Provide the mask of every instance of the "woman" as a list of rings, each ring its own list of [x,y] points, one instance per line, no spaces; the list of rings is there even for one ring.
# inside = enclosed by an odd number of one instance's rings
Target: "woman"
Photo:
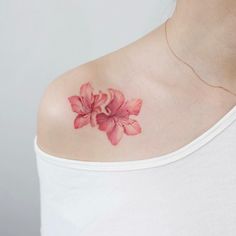
[[[114,52],[70,70],[51,83],[43,96],[38,115],[37,141],[35,141],[41,188],[41,232],[43,236],[54,235],[94,235],[103,236],[146,235],[151,236],[236,235],[236,149],[235,145],[236,131],[236,2],[232,0],[208,0],[203,3],[197,0],[178,0],[176,10],[169,20],[143,37],[129,45]]]

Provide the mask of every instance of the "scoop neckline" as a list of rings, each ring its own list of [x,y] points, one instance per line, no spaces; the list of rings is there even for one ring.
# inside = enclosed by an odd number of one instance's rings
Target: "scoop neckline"
[[[37,143],[37,135],[35,135],[34,142],[34,149],[36,153],[38,158],[42,159],[52,164],[58,165],[62,167],[69,168],[86,170],[103,171],[121,171],[136,170],[157,167],[166,165],[182,159],[187,156],[199,149],[206,144],[220,133],[232,123],[236,120],[236,104],[226,113],[214,124],[203,133],[193,140],[185,145],[176,150],[163,155],[158,156],[154,156],[144,159],[139,160],[121,161],[109,161],[102,162],[96,161],[85,161],[81,160],[67,159],[63,157],[57,156],[52,155],[42,150]]]

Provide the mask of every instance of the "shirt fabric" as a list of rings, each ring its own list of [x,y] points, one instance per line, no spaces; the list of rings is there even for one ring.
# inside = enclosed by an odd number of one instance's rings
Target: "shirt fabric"
[[[40,187],[41,215],[41,236],[223,236],[236,236],[236,106],[235,106],[204,133],[190,143],[175,151],[164,155],[143,160],[115,162],[94,162],[66,159],[50,155],[41,150],[37,144],[37,135],[34,141]]]

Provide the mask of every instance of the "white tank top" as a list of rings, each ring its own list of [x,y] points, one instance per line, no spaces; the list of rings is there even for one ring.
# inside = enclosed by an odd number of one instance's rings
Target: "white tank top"
[[[236,105],[215,124],[195,140],[174,152],[161,156],[143,160],[115,162],[94,162],[70,160],[50,155],[42,151],[37,145],[37,135],[35,138],[34,145],[37,156],[37,164],[40,183],[41,207],[41,236],[48,236],[236,236]]]

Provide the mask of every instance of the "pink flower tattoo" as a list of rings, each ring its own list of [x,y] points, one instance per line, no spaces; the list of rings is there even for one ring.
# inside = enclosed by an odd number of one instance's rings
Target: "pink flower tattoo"
[[[118,144],[122,137],[124,133],[128,135],[135,135],[141,133],[141,128],[139,124],[136,120],[129,118],[130,115],[138,115],[141,108],[142,103],[141,99],[134,99],[129,101],[125,101],[125,98],[122,92],[114,89],[109,89],[110,94],[111,98],[110,102],[106,105],[105,109],[107,113],[103,113],[97,114],[96,119],[100,130],[105,131],[110,142],[114,145]]]
[[[94,95],[93,90],[93,89],[90,83],[89,82],[84,84],[80,87],[80,96],[72,96],[68,98],[71,105],[72,111],[77,113],[78,114],[74,121],[74,128],[77,129],[82,127],[90,123],[92,127],[96,126],[96,114],[102,111],[101,106],[107,99],[107,94],[103,93],[100,90],[99,93]]]
[[[98,129],[105,132],[111,144],[116,145],[120,142],[124,134],[129,135],[136,135],[142,132],[142,129],[140,125],[137,120],[130,118],[131,114],[137,116],[141,109],[142,103],[142,99],[136,99],[126,100],[122,92],[121,91],[109,88],[108,90],[108,94],[103,92],[99,91],[99,94],[94,94],[93,89],[89,82],[84,84],[80,88],[80,96],[72,96],[68,98],[71,105],[72,111],[78,114],[74,121],[74,128],[78,129],[90,123],[92,127],[98,126]]]

